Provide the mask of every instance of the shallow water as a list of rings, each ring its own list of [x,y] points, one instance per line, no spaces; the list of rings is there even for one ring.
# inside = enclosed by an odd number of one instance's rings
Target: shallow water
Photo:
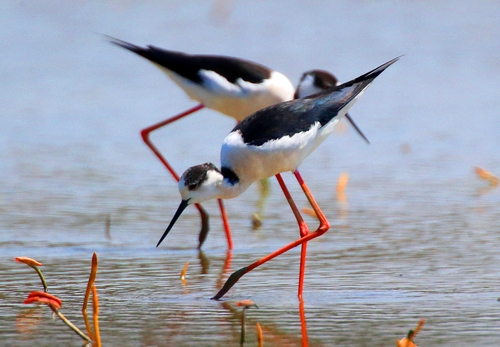
[[[500,193],[473,174],[476,165],[500,175],[500,135],[499,108],[500,6],[493,2],[407,3],[350,1],[292,5],[287,2],[171,1],[164,4],[108,1],[100,4],[4,2],[0,5],[0,100],[3,115],[0,120],[0,324],[1,346],[80,345],[80,340],[61,323],[51,319],[50,310],[21,304],[30,291],[42,289],[34,270],[13,261],[16,256],[29,256],[41,261],[51,292],[64,300],[63,313],[83,329],[80,311],[93,251],[99,255],[97,286],[101,303],[100,326],[104,345],[137,346],[239,345],[241,309],[234,304],[241,299],[252,299],[258,306],[247,311],[247,346],[256,346],[255,323],[262,324],[265,346],[393,345],[423,318],[427,321],[416,340],[418,346],[495,345],[499,340]],[[373,144],[367,146],[345,122],[304,164],[300,171],[333,226],[327,234],[309,243],[303,311],[296,297],[299,250],[292,250],[242,278],[220,303],[210,300],[230,273],[299,237],[294,218],[274,179],[264,212],[264,224],[259,231],[252,230],[250,217],[257,207],[258,187],[227,203],[235,248],[229,256],[215,202],[204,204],[211,215],[211,231],[201,253],[196,250],[199,221],[195,209],[188,209],[159,249],[154,247],[180,202],[175,183],[141,141],[138,130],[194,105],[181,90],[144,60],[106,43],[103,33],[142,45],[149,44],[194,53],[224,54],[247,58],[280,70],[296,84],[301,72],[315,67],[332,71],[342,80],[353,78],[396,56],[406,55],[376,80],[350,112]],[[219,145],[235,122],[207,109],[152,134],[152,139],[179,171],[207,160],[218,164]],[[345,202],[337,199],[335,188],[338,176],[344,171],[350,173]],[[283,174],[300,208],[308,206],[291,174]],[[185,286],[178,277],[185,262],[190,261]],[[104,226],[109,215],[111,223],[109,234]],[[312,228],[317,224],[312,217],[306,217]]]

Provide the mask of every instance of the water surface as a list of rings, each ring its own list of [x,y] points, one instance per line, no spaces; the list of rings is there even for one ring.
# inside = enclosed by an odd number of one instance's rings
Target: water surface
[[[62,2],[12,2],[0,4],[1,81],[0,154],[0,332],[4,346],[82,345],[61,322],[51,320],[50,310],[21,304],[30,291],[42,289],[33,270],[12,260],[17,256],[29,256],[41,261],[51,292],[64,300],[63,313],[83,328],[80,312],[93,251],[98,253],[100,264],[97,283],[101,305],[101,336],[105,345],[136,346],[214,346],[239,344],[241,308],[234,306],[237,301],[251,298],[260,308],[247,311],[247,346],[256,345],[255,323],[262,324],[266,346],[392,345],[423,318],[427,321],[416,341],[419,346],[495,345],[500,339],[499,288],[500,194],[475,176],[473,168],[478,165],[500,175],[499,73],[500,39],[500,6],[493,2],[410,3],[350,1],[291,4],[286,1],[264,2],[199,1],[70,3]],[[406,55],[376,80],[350,112],[373,144],[367,146],[345,122],[304,164],[300,171],[332,224],[331,231],[309,244],[303,312],[296,297],[299,250],[292,250],[242,278],[221,302],[209,300],[232,271],[244,266],[299,237],[294,218],[274,179],[264,213],[264,224],[259,231],[252,230],[250,218],[259,196],[257,186],[227,204],[236,249],[228,255],[215,201],[204,204],[211,215],[212,229],[201,254],[196,250],[199,221],[195,209],[188,209],[159,249],[154,248],[180,201],[175,183],[140,140],[139,130],[195,105],[152,65],[105,42],[102,33],[142,45],[149,44],[192,53],[226,54],[254,60],[284,72],[295,84],[303,71],[319,67],[333,72],[343,81],[351,79],[400,54]],[[235,121],[206,109],[153,134],[151,138],[180,172],[191,165],[211,161],[217,164],[220,143]],[[335,187],[340,172],[350,173],[345,202],[337,200]],[[291,174],[283,175],[300,207],[308,206]],[[185,286],[178,277],[185,262],[190,261]],[[112,223],[108,235],[104,229],[108,215]],[[312,229],[317,225],[312,217],[305,217]]]

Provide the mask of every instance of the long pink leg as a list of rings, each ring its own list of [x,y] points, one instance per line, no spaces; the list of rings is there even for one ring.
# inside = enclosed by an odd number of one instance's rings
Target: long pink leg
[[[242,276],[270,260],[300,245],[304,245],[309,241],[324,234],[330,227],[329,223],[311,193],[298,171],[293,171],[298,182],[312,207],[315,212],[320,224],[318,228],[315,232],[309,233],[309,230],[291,196],[286,188],[280,174],[276,176],[280,184],[296,218],[299,225],[300,232],[302,236],[297,240],[245,267],[238,270],[230,276],[223,287],[213,298],[217,300],[224,296],[227,292]],[[299,285],[298,298],[302,298],[303,281],[305,266],[306,248],[303,246],[301,254],[301,266],[299,278]]]
[[[179,182],[179,176],[149,139],[149,134],[154,131],[166,125],[176,121],[205,107],[201,102],[200,104],[180,114],[146,128],[141,131],[141,137],[146,144],[163,164],[174,178]],[[209,216],[205,209],[199,204],[195,204],[200,214],[202,226],[200,231],[198,248],[201,248],[209,232]],[[225,210],[221,200],[219,200],[219,204],[221,211],[223,222],[228,244],[228,248],[232,250],[232,242],[229,224],[227,218]]]

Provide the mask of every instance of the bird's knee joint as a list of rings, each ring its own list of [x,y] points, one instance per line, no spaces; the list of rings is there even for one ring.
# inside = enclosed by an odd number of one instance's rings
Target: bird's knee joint
[[[327,224],[321,224],[318,229],[317,232],[318,232],[322,234],[328,231],[330,227],[329,223],[325,223]]]
[[[148,142],[149,138],[149,130],[147,129],[142,129],[140,133],[142,138],[144,142]]]

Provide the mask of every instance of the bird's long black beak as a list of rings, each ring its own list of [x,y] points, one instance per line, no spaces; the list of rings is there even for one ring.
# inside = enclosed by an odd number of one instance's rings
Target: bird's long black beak
[[[161,237],[156,247],[158,247],[170,231],[177,220],[188,205],[189,201],[189,199],[187,200],[182,200],[174,216],[166,230]]]
[[[349,115],[350,114],[346,114],[345,116],[347,119],[355,129],[362,138],[369,144],[370,144],[370,142],[367,138],[354,122],[352,119]]]

